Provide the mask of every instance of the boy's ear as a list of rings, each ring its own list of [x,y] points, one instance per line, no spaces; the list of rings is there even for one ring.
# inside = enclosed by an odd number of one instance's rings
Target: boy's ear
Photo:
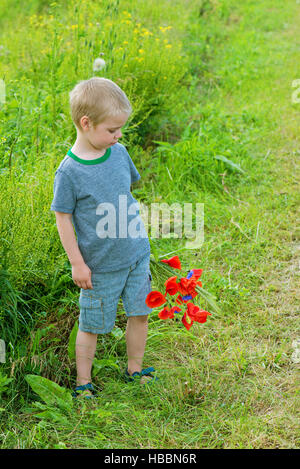
[[[80,122],[81,128],[84,132],[85,131],[89,130],[90,126],[90,121],[88,116],[85,116],[81,117]]]

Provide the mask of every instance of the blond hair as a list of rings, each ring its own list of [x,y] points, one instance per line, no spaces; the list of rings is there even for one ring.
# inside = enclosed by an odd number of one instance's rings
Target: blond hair
[[[109,79],[101,77],[93,77],[89,79],[81,81],[77,84],[69,94],[70,98],[71,117],[75,125],[81,130],[80,119],[86,114],[94,127],[108,118],[112,118],[122,113],[130,114],[132,110],[130,103],[126,95],[117,84]]]

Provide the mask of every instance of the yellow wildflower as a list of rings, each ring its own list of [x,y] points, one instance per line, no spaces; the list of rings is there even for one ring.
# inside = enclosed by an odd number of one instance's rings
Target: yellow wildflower
[[[160,26],[159,29],[164,33],[168,30],[173,28],[170,26],[164,27]]]

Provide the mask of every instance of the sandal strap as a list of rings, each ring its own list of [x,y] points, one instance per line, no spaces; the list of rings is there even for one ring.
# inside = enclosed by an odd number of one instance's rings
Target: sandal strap
[[[83,396],[86,398],[90,399],[96,397],[98,397],[98,395],[92,383],[86,383],[88,384],[78,386],[75,388],[73,394],[72,392],[72,397],[77,398],[81,393],[81,391],[84,395],[84,391],[90,391],[91,394]]]
[[[86,390],[95,391],[95,390],[92,383],[86,383],[88,384],[77,386],[75,389],[75,391],[82,391]]]
[[[126,369],[125,374],[125,379],[128,381],[135,381],[133,380],[137,377],[140,377],[140,373],[139,372],[135,372],[131,375],[129,374],[128,369]]]
[[[143,376],[147,376],[151,378],[151,381],[157,381],[158,378],[157,378],[151,374],[156,371],[155,370],[153,367],[152,367],[148,367],[150,368],[142,369],[141,372],[137,372],[132,373],[132,375],[129,374],[128,369],[125,372],[125,378],[126,380],[131,382],[135,381],[135,378],[142,378]]]
[[[155,370],[153,367],[148,367],[150,368],[142,369],[142,370],[140,374],[140,376],[151,376],[151,373],[156,371]]]

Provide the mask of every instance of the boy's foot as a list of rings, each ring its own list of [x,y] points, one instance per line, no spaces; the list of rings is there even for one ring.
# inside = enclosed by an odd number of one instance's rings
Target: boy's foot
[[[88,383],[84,385],[77,386],[72,394],[72,397],[77,398],[85,398],[90,399],[94,398],[99,397],[94,388],[92,383]]]
[[[153,382],[157,381],[158,377],[157,379],[152,373],[156,371],[155,370],[152,366],[148,368],[144,369],[143,368],[141,372],[136,371],[131,374],[128,371],[128,369],[126,370],[124,376],[126,381],[129,382],[134,382],[139,379],[141,384],[150,384]]]

